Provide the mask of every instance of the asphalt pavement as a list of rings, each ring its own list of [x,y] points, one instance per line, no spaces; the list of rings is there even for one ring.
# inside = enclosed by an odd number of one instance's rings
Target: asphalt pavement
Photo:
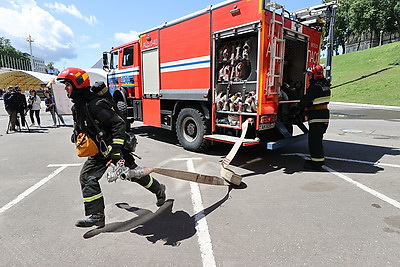
[[[398,174],[400,166],[400,109],[381,107],[332,103],[330,125],[324,139],[326,166],[322,173],[302,170],[303,161],[308,153],[306,141],[270,152],[262,145],[241,148],[231,164],[232,169],[243,176],[243,183],[236,187],[202,185],[155,174],[155,178],[167,186],[167,202],[160,208],[156,208],[154,195],[135,183],[119,181],[110,185],[104,177],[101,182],[106,204],[106,226],[102,228],[75,228],[75,221],[84,217],[82,199],[78,177],[83,159],[75,156],[74,145],[69,141],[72,130],[72,119],[70,115],[64,116],[67,126],[53,127],[50,114],[41,110],[42,128],[33,127],[28,131],[5,134],[8,118],[0,100],[0,266],[301,266],[400,266],[400,182]],[[182,149],[172,132],[135,123],[134,131],[139,139],[137,164],[144,166],[162,167],[213,175],[219,175],[220,160],[229,152],[231,145],[216,143],[208,153],[194,153]]]

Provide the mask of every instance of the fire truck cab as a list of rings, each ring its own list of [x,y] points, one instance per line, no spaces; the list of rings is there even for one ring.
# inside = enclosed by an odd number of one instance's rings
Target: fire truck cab
[[[297,125],[305,134],[308,131],[301,120],[295,120],[290,112],[292,106],[298,102],[306,90],[308,81],[305,72],[307,68],[319,63],[321,46],[322,13],[334,6],[334,2],[325,4],[301,13],[289,13],[282,5],[264,0],[228,0],[173,21],[166,23],[140,34],[139,39],[116,47],[103,54],[104,67],[108,70],[108,87],[118,106],[129,122],[140,121],[147,125],[168,129],[176,132],[180,144],[186,149],[194,151],[202,151],[209,147],[212,141],[235,143],[241,134],[243,122],[247,120],[251,122],[242,145],[251,145],[266,141],[268,149],[273,149],[296,139],[292,134],[293,125]],[[316,15],[315,10],[322,11]]]

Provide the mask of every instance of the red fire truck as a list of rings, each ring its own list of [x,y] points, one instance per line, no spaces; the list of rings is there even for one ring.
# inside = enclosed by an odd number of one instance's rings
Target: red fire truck
[[[203,151],[214,141],[232,143],[236,142],[241,134],[243,121],[251,121],[242,145],[252,145],[266,141],[270,150],[297,139],[292,136],[293,124],[298,125],[303,132],[308,132],[304,124],[292,119],[289,107],[299,101],[307,86],[306,69],[319,62],[321,45],[321,30],[327,13],[332,14],[333,2],[290,13],[282,5],[264,0],[229,0],[140,33],[139,39],[116,47],[103,54],[104,67],[108,72],[108,88],[129,122],[141,121],[146,125],[158,127],[175,131],[180,144],[187,150]]]

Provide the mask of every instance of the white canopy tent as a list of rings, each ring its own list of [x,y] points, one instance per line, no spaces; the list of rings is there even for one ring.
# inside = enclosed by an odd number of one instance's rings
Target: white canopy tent
[[[71,99],[68,98],[64,89],[65,87],[64,85],[55,81],[51,82],[51,86],[57,106],[57,111],[58,109],[59,114],[66,115],[70,115],[71,113],[71,108],[72,104]],[[90,79],[91,85],[98,81],[102,81],[106,83],[107,84],[106,79],[107,81],[107,74],[104,70],[100,69],[84,69],[88,74]]]
[[[0,69],[0,88],[6,89],[10,86],[19,86],[23,92],[28,91],[31,89],[35,89],[37,90],[42,88],[49,83],[53,79],[57,76],[52,75],[35,72],[22,70]]]

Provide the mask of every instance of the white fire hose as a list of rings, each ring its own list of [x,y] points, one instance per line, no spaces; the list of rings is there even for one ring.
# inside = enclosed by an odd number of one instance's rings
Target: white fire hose
[[[162,168],[158,168],[142,167],[138,166],[133,169],[125,166],[125,161],[122,159],[115,164],[111,163],[109,166],[109,170],[107,174],[107,178],[108,182],[115,182],[119,179],[126,180],[138,179],[147,175],[153,172],[167,176],[183,180],[212,185],[229,185],[229,183],[236,185],[241,185],[242,177],[231,170],[227,168],[237,153],[245,137],[248,128],[249,120],[246,120],[242,125],[242,132],[240,138],[233,146],[231,150],[225,158],[221,161],[220,177],[201,174],[185,171]]]

